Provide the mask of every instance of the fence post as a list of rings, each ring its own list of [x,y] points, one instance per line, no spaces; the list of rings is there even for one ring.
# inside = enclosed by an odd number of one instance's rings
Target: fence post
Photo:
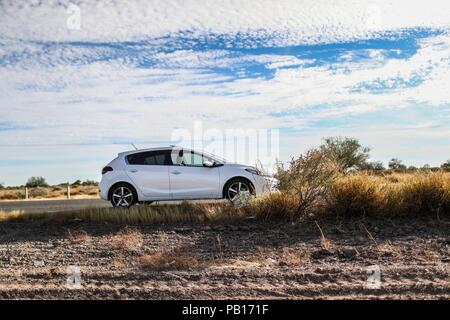
[[[71,199],[70,190],[70,185],[68,182],[67,187],[67,199]]]
[[[28,200],[29,198],[29,192],[28,187],[25,187],[25,199]]]

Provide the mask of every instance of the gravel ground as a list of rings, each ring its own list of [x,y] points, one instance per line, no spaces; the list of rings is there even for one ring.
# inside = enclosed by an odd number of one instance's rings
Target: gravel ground
[[[386,299],[450,299],[449,268],[450,264],[448,222],[420,219],[410,220],[381,221],[368,220],[337,223],[333,221],[310,222],[301,224],[261,224],[250,222],[238,225],[164,226],[120,226],[108,224],[94,224],[76,220],[64,223],[46,222],[0,223],[0,299],[231,299],[235,298],[278,299]],[[154,257],[159,253],[173,257],[162,263],[149,266],[142,257]],[[376,282],[368,282],[368,266],[378,266],[381,279],[378,283],[376,274],[371,278]],[[80,276],[72,269],[68,270],[69,265],[79,267]],[[183,263],[177,264],[179,259],[187,260]],[[324,237],[320,233],[318,224],[322,230]]]

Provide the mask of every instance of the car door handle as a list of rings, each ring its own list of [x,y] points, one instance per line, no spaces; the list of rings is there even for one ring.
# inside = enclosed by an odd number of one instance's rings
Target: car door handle
[[[182,173],[178,171],[172,171],[171,173],[177,175]]]
[[[133,173],[138,172],[138,170],[136,169],[130,169],[129,171]]]

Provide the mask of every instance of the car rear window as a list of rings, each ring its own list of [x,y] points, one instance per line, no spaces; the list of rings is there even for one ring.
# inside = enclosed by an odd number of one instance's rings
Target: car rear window
[[[128,164],[133,165],[168,165],[169,163],[170,151],[164,151],[151,151],[139,153],[135,153],[127,156],[127,158]]]

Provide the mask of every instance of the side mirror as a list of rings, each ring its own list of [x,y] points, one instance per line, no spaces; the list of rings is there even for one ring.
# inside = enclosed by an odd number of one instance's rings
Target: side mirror
[[[210,161],[205,161],[204,163],[203,161],[203,166],[206,167],[210,167],[210,168],[215,166],[215,163]]]

